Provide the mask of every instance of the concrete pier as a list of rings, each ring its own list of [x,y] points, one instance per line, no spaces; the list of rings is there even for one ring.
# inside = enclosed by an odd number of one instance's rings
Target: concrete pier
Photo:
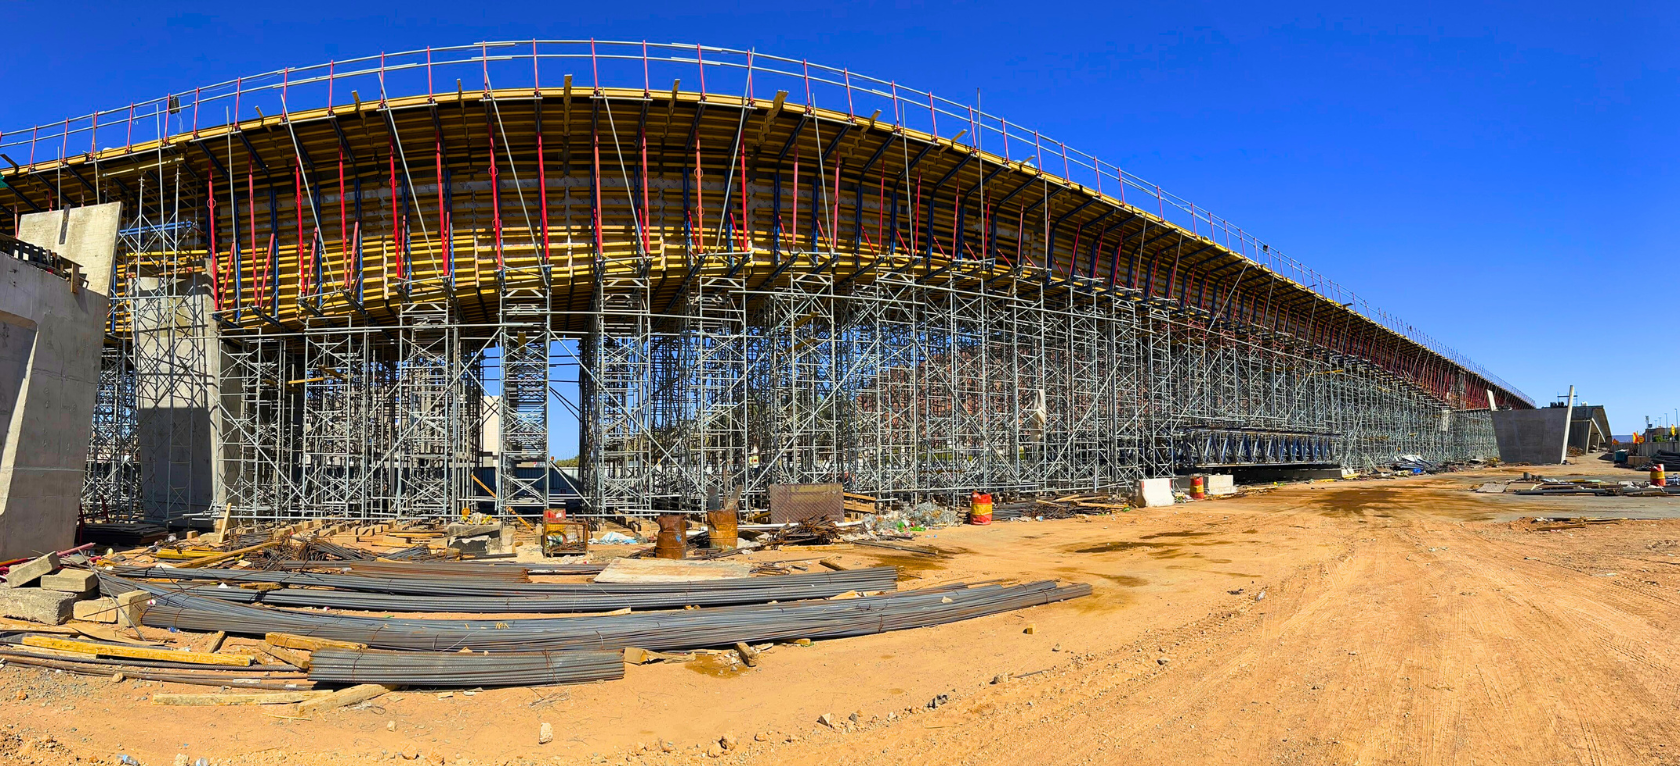
[[[72,547],[98,383],[100,351],[107,314],[120,202],[23,216],[19,228],[19,240],[52,251],[78,265],[80,285],[39,265],[10,257],[0,257],[0,443],[0,559],[32,555]]]

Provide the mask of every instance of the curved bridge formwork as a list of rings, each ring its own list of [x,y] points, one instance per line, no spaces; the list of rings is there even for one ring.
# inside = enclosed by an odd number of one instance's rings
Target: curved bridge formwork
[[[774,482],[841,481],[852,491],[904,496],[1112,490],[1147,476],[1244,465],[1379,465],[1406,453],[1444,460],[1496,455],[1487,408],[1533,406],[1519,392],[1229,223],[1128,173],[991,115],[894,84],[786,59],[695,46],[537,42],[433,50],[273,73],[0,138],[0,151],[30,159],[4,171],[0,201],[20,214],[118,199],[126,214],[85,503],[90,513],[159,519],[222,512],[251,517],[449,515],[466,508],[525,513],[580,495],[587,513],[693,509],[714,492],[740,490],[753,506]],[[580,455],[572,480],[552,469],[548,430],[562,418],[578,420]]]

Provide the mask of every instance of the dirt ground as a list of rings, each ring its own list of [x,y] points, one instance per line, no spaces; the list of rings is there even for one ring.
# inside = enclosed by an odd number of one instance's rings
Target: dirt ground
[[[1053,763],[1680,764],[1680,653],[1672,639],[1680,625],[1680,518],[1680,499],[1543,497],[1472,493],[1476,484],[1521,474],[1520,468],[1410,478],[1292,485],[1262,494],[1079,520],[1011,523],[941,530],[921,540],[961,553],[939,560],[865,548],[758,555],[762,558],[833,555],[850,564],[895,563],[920,576],[906,587],[953,580],[1058,578],[1092,583],[1093,597],[941,627],[773,649],[745,671],[700,664],[631,666],[624,681],[568,687],[485,690],[474,694],[408,690],[305,720],[289,707],[176,708],[150,705],[151,694],[209,689],[80,677],[13,666],[0,671],[0,764],[117,763],[122,753],[142,764],[377,764],[721,763],[754,764]],[[1516,517],[1645,517],[1546,532]],[[1589,462],[1546,474],[1632,479],[1640,475]],[[739,744],[716,758],[705,752],[726,734]],[[556,731],[553,743],[537,744],[544,721]]]

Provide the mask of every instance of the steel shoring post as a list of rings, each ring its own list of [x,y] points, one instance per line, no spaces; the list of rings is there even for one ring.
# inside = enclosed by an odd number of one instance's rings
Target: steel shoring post
[[[691,402],[688,416],[691,426],[696,475],[691,481],[698,497],[707,497],[714,486],[723,494],[745,485],[747,430],[747,339],[744,280],[723,278],[704,278],[691,299],[689,349],[693,352]]]
[[[951,389],[951,461],[949,487],[993,488],[994,484],[990,479],[990,450],[987,412],[991,403],[988,394],[990,375],[987,338],[987,296],[982,293],[970,292],[949,282],[941,288],[946,292],[949,352],[947,381]]]
[[[1015,413],[1014,426],[1016,446],[1014,480],[1024,486],[1043,487],[1048,479],[1046,443],[1047,405],[1046,378],[1046,336],[1047,310],[1044,293],[1040,285],[1017,282],[1015,286],[1016,295],[1012,315],[1013,320]]]
[[[212,373],[208,360],[215,332],[211,324],[202,277],[181,256],[183,235],[189,227],[180,217],[178,193],[161,185],[165,177],[161,172],[155,185],[143,177],[138,187],[136,211],[129,227],[119,232],[119,256],[133,265],[125,304],[130,316],[138,409],[136,455],[140,467],[141,505],[145,520],[156,522],[210,514],[215,503],[212,460],[214,418],[194,415],[213,412]]]
[[[881,306],[875,291],[863,285],[851,290],[846,303],[847,351],[844,376],[856,380],[851,389],[845,415],[845,460],[850,487],[859,492],[878,492],[881,485],[880,447],[884,416],[881,409],[883,376],[881,336],[879,332]]]
[[[292,484],[293,443],[290,437],[290,401],[285,386],[276,384],[286,379],[284,339],[257,335],[223,340],[220,385],[222,459],[224,463],[222,481],[225,500],[239,518],[270,519],[288,516],[298,492]]]
[[[595,284],[591,331],[583,343],[585,369],[582,386],[585,413],[582,473],[592,513],[650,512],[658,499],[651,494],[651,479],[655,466],[650,390],[652,372],[650,356],[651,318],[648,307],[648,283],[638,275],[633,256],[624,263],[603,259],[599,264]]]
[[[371,510],[367,496],[370,468],[369,446],[377,412],[371,400],[373,387],[367,377],[371,372],[366,329],[329,327],[304,333],[303,398],[302,441],[307,514],[339,518],[365,517]]]
[[[858,458],[863,476],[857,486],[865,492],[889,492],[913,495],[921,488],[917,472],[918,460],[917,392],[919,371],[916,347],[915,301],[920,288],[911,280],[897,274],[860,286],[852,294],[851,303],[859,315],[852,321],[860,335],[848,375],[856,380],[858,405],[851,416],[862,420],[862,425],[853,424],[859,435]]]
[[[795,274],[788,287],[768,293],[756,323],[760,334],[747,379],[757,388],[748,394],[755,410],[762,414],[751,427],[750,443],[759,464],[757,473],[753,474],[748,488],[755,491],[772,483],[837,481],[840,471],[836,440],[836,401],[841,383],[837,375],[833,283],[825,274]]]
[[[996,491],[1024,489],[1019,482],[1019,395],[1012,384],[1018,376],[1016,350],[1019,341],[1017,324],[1018,298],[1008,285],[991,290],[982,281],[979,288],[987,294],[987,322],[982,328],[981,341],[985,349],[986,375],[981,381],[985,392],[983,429],[987,461],[986,486]]]
[[[394,389],[388,421],[391,431],[387,446],[370,457],[370,472],[377,471],[384,479],[369,490],[379,492],[381,513],[399,516],[450,516],[470,506],[466,500],[477,495],[469,473],[477,462],[480,434],[478,414],[483,392],[470,371],[476,356],[466,353],[466,340],[447,302],[439,294],[417,293],[401,307],[395,357],[389,370],[394,380],[380,389]]]
[[[1182,346],[1172,320],[1161,308],[1151,308],[1149,312],[1152,329],[1151,380],[1151,430],[1152,476],[1170,476],[1173,469],[1173,434],[1178,430],[1181,413],[1177,405],[1180,388],[1184,380]]]
[[[501,391],[499,397],[499,432],[496,511],[498,515],[541,513],[548,503],[548,476],[550,471],[547,432],[549,379],[548,350],[551,340],[548,328],[546,301],[516,301],[504,296],[497,341],[501,351]]]
[[[1072,350],[1067,313],[1068,292],[1051,295],[1045,287],[1039,332],[1043,338],[1041,364],[1039,375],[1042,419],[1043,423],[1039,439],[1042,485],[1046,490],[1061,491],[1069,489],[1067,475],[1068,463],[1065,448],[1069,440],[1072,400],[1070,388],[1072,363],[1069,357]]]
[[[652,433],[658,434],[664,451],[652,480],[655,494],[684,511],[699,511],[698,501],[709,496],[713,489],[724,492],[743,486],[745,459],[745,338],[744,281],[738,278],[699,276],[685,292],[681,313],[654,318],[660,323],[650,339]]]
[[[936,493],[951,493],[955,485],[953,481],[958,456],[957,411],[959,405],[954,377],[958,365],[950,291],[928,283],[924,288],[919,314],[919,331],[922,389],[918,398],[924,413],[921,423],[921,450],[925,457],[922,486]],[[956,497],[947,495],[946,501],[954,501]]]
[[[102,347],[95,409],[82,490],[80,514],[84,520],[134,521],[133,513],[138,507],[140,489],[138,467],[133,461],[136,451],[135,419],[137,412],[134,371],[128,341],[120,339],[116,344]],[[112,313],[119,312],[114,295]]]

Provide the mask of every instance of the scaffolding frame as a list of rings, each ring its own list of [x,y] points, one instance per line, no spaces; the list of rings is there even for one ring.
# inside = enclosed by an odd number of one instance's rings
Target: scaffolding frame
[[[1240,466],[1319,465],[1377,468],[1407,454],[1457,460],[1494,455],[1485,401],[1522,407],[1533,403],[1462,356],[1226,221],[1119,168],[971,107],[840,69],[718,47],[535,40],[438,49],[280,72],[145,103],[157,134],[101,147],[114,123],[102,114],[0,145],[29,149],[30,165],[0,172],[9,195],[32,207],[67,205],[84,193],[128,200],[83,506],[112,518],[373,518],[533,514],[567,501],[598,515],[700,510],[709,497],[735,492],[753,510],[773,483],[831,481],[879,496],[956,501],[974,489],[1023,494],[1127,492],[1137,479]],[[575,475],[556,464],[551,430],[575,415],[580,449]],[[481,69],[483,91],[434,89],[434,76]],[[654,88],[653,73],[698,73],[699,91]],[[232,124],[199,126],[199,109],[226,104]],[[56,157],[35,156],[43,135],[63,139]],[[554,74],[588,64],[589,86]],[[69,139],[89,139],[85,155],[67,156]]]

